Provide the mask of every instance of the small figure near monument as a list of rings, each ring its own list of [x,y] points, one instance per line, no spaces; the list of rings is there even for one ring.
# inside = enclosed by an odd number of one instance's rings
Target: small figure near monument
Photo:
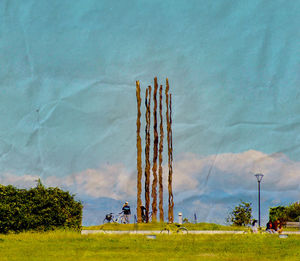
[[[125,202],[122,208],[123,213],[125,218],[125,221],[128,225],[130,217],[131,213],[130,207],[128,202]]]
[[[283,230],[283,228],[281,224],[280,220],[277,219],[277,220],[273,222],[273,227],[275,232],[281,234]]]
[[[266,226],[266,232],[271,233],[271,234],[275,233],[275,231],[273,227],[272,221],[270,219]]]
[[[146,222],[146,215],[147,217],[146,213],[146,209],[144,205],[142,205],[140,206],[141,212],[142,222]]]
[[[253,220],[253,221],[251,225],[251,231],[254,233],[258,233],[257,220]]]

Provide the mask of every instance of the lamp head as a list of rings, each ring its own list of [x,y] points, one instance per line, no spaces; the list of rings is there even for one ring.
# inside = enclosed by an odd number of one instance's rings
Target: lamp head
[[[260,173],[254,175],[256,176],[258,182],[262,182],[261,181],[264,175]]]

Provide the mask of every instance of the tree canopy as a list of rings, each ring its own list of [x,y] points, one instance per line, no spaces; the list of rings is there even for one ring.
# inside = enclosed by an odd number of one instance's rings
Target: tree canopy
[[[0,185],[0,233],[6,233],[10,231],[20,232],[30,230],[36,230],[43,231],[52,230],[56,228],[65,228],[80,229],[82,221],[82,204],[74,199],[75,196],[56,187],[52,187],[46,188],[39,180],[36,187],[28,189],[19,189],[11,185],[6,186]]]
[[[249,203],[241,201],[241,203],[232,210],[227,218],[227,222],[231,223],[233,225],[239,226],[243,226],[247,225],[251,223],[252,214],[252,210],[251,203]]]
[[[287,221],[292,222],[298,222],[300,217],[300,202],[296,202],[287,206],[279,206],[271,208],[270,207],[269,214],[269,219],[273,221],[278,219],[287,222]]]

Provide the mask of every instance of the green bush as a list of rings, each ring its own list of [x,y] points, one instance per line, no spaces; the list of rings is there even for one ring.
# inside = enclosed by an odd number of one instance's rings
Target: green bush
[[[22,189],[18,189],[10,185],[6,186],[0,185],[0,233],[6,233],[10,231],[18,232],[32,230],[45,231],[57,228],[63,228],[80,229],[82,220],[82,203],[75,201],[74,196],[58,188],[45,188],[39,180],[37,186],[28,190]]]
[[[252,214],[252,210],[251,203],[249,203],[241,201],[241,203],[232,210],[227,218],[227,222],[233,224],[231,225],[240,226],[245,226],[251,223]]]
[[[300,202],[294,202],[296,203],[292,204],[286,208],[286,213],[288,220],[286,221],[298,222],[300,217]]]
[[[300,213],[300,203],[298,202],[296,202],[288,206],[281,206],[270,208],[269,213],[269,219],[273,221],[278,219],[281,220],[286,221],[297,222],[299,221]]]
[[[269,219],[273,222],[278,219],[279,220],[285,221],[287,219],[285,209],[287,208],[283,206],[277,206],[279,207],[274,207],[269,209]]]

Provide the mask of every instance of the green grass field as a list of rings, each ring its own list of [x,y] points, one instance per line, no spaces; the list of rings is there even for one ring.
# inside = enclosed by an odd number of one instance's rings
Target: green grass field
[[[107,224],[95,226],[83,227],[83,229],[90,230],[118,230],[122,231],[127,230],[159,230],[163,229],[166,225],[166,223],[151,223],[145,224],[147,223],[137,224],[123,224],[113,223],[109,223]],[[183,224],[183,226],[187,228],[189,230],[223,230],[232,231],[232,230],[236,231],[247,230],[247,228],[243,227],[226,226],[217,224],[209,223],[199,223],[195,224],[191,223]]]
[[[166,225],[166,223],[151,223],[145,224],[147,223],[137,224],[123,224],[113,223],[109,223],[107,224],[95,226],[83,227],[83,229],[88,230],[117,230],[122,231],[126,230],[130,231],[131,230],[162,230]],[[211,223],[199,223],[195,224],[191,223],[183,224],[183,226],[187,228],[189,230],[207,230],[228,231],[248,231],[249,229],[250,228],[238,226],[227,226]],[[299,231],[299,229],[297,228],[284,228],[284,231]]]
[[[38,260],[52,260],[59,261],[78,260],[82,261],[91,260],[228,260],[232,261],[237,260],[300,260],[300,236],[290,236],[285,239],[280,238],[276,235],[258,234],[222,235],[157,235],[157,239],[149,239],[143,235],[110,235],[106,234],[90,235],[84,235],[74,232],[55,231],[57,232],[39,233],[24,233],[18,234],[0,235],[0,261],[29,260],[33,261]]]

